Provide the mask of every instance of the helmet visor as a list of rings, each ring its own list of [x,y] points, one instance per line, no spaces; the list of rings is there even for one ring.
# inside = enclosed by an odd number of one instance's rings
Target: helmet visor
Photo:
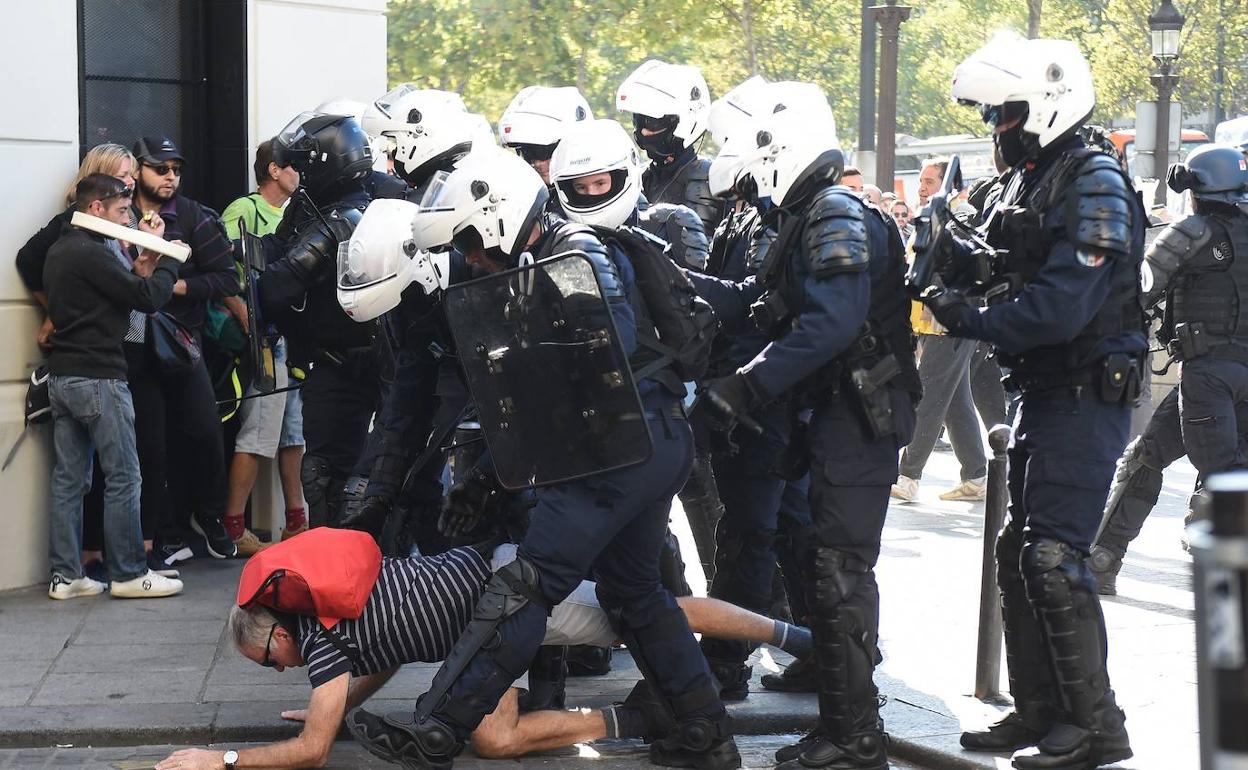
[[[396,118],[394,111],[395,105],[408,94],[418,90],[413,84],[408,83],[404,83],[390,91],[376,100],[375,105],[385,116],[392,119]]]

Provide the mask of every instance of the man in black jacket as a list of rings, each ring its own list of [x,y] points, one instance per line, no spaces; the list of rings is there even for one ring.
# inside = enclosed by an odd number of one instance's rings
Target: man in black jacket
[[[221,559],[236,555],[235,543],[223,526],[227,488],[222,430],[213,385],[206,365],[202,359],[187,372],[161,374],[159,390],[139,400],[139,408],[179,415],[165,430],[169,453],[168,476],[170,531],[156,533],[163,557],[182,550],[174,530],[188,525],[204,538],[210,556]],[[141,137],[132,148],[136,161],[134,202],[141,216],[164,219],[165,239],[183,239],[191,248],[191,256],[182,267],[166,311],[199,338],[210,300],[237,296],[241,288],[235,271],[231,245],[216,211],[179,193],[185,161],[175,143],[166,137]]]
[[[133,404],[126,381],[126,362],[121,343],[130,326],[131,311],[154,312],[169,300],[177,274],[176,261],[145,251],[134,263],[116,241],[69,226],[48,253],[43,278],[49,301],[48,310],[55,327],[48,363],[56,461],[52,477],[50,552],[53,571],[48,596],[60,600],[101,593],[106,586],[82,575],[80,560],[82,497],[89,487],[92,447],[98,452],[105,479],[104,532],[112,595],[123,598],[159,597],[181,593],[183,583],[148,570],[144,555],[139,515],[140,475],[135,441]],[[75,209],[123,225],[129,225],[130,191],[122,182],[108,175],[93,174],[78,184]],[[145,229],[161,235],[164,228],[150,224]]]

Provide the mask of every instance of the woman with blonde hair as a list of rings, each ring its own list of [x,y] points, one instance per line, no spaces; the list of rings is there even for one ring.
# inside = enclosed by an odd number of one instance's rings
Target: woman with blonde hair
[[[39,303],[46,309],[47,299],[43,282],[43,269],[48,249],[59,239],[74,210],[73,203],[79,182],[91,174],[107,174],[120,180],[132,190],[139,165],[129,149],[121,145],[109,143],[96,146],[87,151],[66,194],[67,210],[56,215],[18,251],[16,263],[20,277]],[[148,553],[149,567],[168,577],[177,577],[177,571],[151,556],[155,532],[165,529],[168,519],[168,498],[164,482],[163,420],[151,420],[146,410],[135,409],[135,427],[137,450],[144,475],[161,483],[143,483],[141,491],[141,519],[145,549]],[[151,397],[152,390],[159,387],[158,376],[145,344],[145,319],[138,313],[127,332],[124,345],[128,371],[127,381],[136,404]],[[84,502],[83,560],[89,576],[100,577],[97,571],[101,568],[99,545],[102,541],[102,480],[98,475]],[[54,326],[46,318],[35,338],[41,347],[47,347]],[[140,213],[131,210],[132,226]]]

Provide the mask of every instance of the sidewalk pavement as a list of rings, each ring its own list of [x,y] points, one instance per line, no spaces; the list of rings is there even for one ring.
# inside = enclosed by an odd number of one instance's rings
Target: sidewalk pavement
[[[60,602],[47,599],[44,585],[0,594],[0,749],[65,745],[123,746],[264,741],[292,736],[299,726],[279,719],[280,710],[305,706],[310,689],[302,670],[265,670],[232,651],[224,624],[242,562],[200,560],[184,566],[185,594],[171,599],[124,601],[103,596]],[[956,741],[961,730],[995,720],[1008,706],[982,703],[972,697],[982,533],[982,504],[941,502],[936,495],[958,482],[953,456],[937,452],[929,464],[917,503],[892,506],[878,573],[882,596],[881,643],[885,658],[877,679],[889,701],[882,711],[897,756],[933,768],[993,768],[1009,766],[1005,758],[962,752]],[[1197,766],[1193,612],[1188,559],[1179,545],[1183,511],[1196,474],[1183,462],[1169,469],[1162,501],[1131,553],[1119,582],[1121,596],[1104,601],[1110,636],[1110,674],[1128,721],[1136,757],[1118,766],[1137,770]],[[789,656],[766,646],[754,655],[755,690],[746,702],[729,706],[741,734],[801,733],[813,724],[817,711],[814,695],[770,693],[759,687],[756,678],[785,664]],[[623,698],[638,675],[626,653],[618,650],[613,671],[604,677],[569,679],[568,704],[600,706]],[[408,706],[427,688],[436,667],[408,665],[376,697],[382,711]],[[674,527],[688,554],[695,552],[682,516],[674,515]],[[705,585],[700,572],[689,579],[696,592]]]

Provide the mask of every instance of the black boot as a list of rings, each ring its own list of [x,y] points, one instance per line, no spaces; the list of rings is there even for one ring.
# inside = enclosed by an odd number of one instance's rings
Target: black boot
[[[521,712],[527,712],[545,710],[563,710],[565,706],[567,668],[566,661],[568,647],[564,646],[542,646],[539,650],[529,668],[528,689],[522,693],[519,699],[519,708]]]
[[[795,760],[811,746],[824,738],[825,733],[822,724],[815,727],[795,743],[782,747],[775,752],[775,760],[779,764]]]
[[[585,645],[568,646],[567,661],[568,676],[572,677],[595,676],[605,675],[611,671],[612,648],[606,647],[600,647]]]
[[[667,767],[695,768],[699,770],[734,770],[741,767],[741,758],[731,732],[729,720],[726,712],[717,718],[697,717],[680,720],[676,732],[650,744],[649,757],[651,763]]]
[[[1088,565],[1097,580],[1099,595],[1112,596],[1117,595],[1116,586],[1116,580],[1122,565],[1122,558],[1104,546],[1095,545],[1088,558]]]
[[[767,674],[761,677],[761,682],[764,688],[770,691],[785,692],[799,692],[808,693],[817,691],[815,680],[816,668],[813,655],[807,658],[795,660],[780,674]]]
[[[411,712],[389,714],[383,717],[356,707],[346,716],[345,723],[353,738],[370,753],[388,762],[401,765],[407,770],[450,770],[454,759],[463,749],[464,743],[457,740],[449,728],[432,718],[423,723],[417,724]]]
[[[725,702],[738,702],[743,701],[748,697],[750,680],[752,675],[752,667],[736,661],[708,660],[711,671],[720,688],[720,698]]]
[[[1008,752],[1035,745],[1057,721],[1059,714],[1058,695],[1043,636],[1043,630],[1028,601],[1020,566],[1022,543],[1021,530],[1011,521],[1002,531],[996,544],[998,581],[1000,589],[1010,691],[1015,701],[1015,710],[999,722],[984,730],[963,732],[960,744],[969,751]]]
[[[1015,757],[1014,766],[1022,770],[1064,770],[1068,768],[1093,768],[1132,756],[1125,727],[1125,714],[1117,707],[1106,669],[1107,643],[1104,622],[1093,578],[1083,554],[1067,543],[1044,537],[1028,537],[1021,561],[1028,597],[1042,625],[1064,712],[1060,721],[1037,743],[1038,754]]]
[[[807,736],[798,757],[787,761],[786,766],[793,768],[827,768],[834,770],[887,770],[887,740],[879,714],[878,692],[872,679],[876,660],[874,619],[879,609],[870,566],[852,555],[832,548],[820,547],[814,551],[809,604],[811,608],[821,727],[818,736]],[[791,757],[792,748],[783,753]]]

